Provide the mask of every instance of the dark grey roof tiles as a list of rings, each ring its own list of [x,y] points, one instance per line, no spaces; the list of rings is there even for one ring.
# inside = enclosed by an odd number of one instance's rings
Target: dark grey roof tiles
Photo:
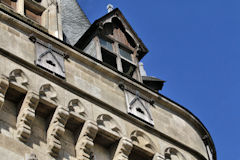
[[[65,36],[66,40],[70,43],[70,45],[74,46],[80,38],[90,26],[91,24],[90,22],[83,11],[78,4],[79,3],[75,0],[61,0],[61,9],[62,23],[63,31],[66,37]]]

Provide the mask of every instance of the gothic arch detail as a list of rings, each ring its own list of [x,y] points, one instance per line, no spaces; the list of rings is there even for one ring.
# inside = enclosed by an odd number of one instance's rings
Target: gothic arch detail
[[[168,160],[186,160],[186,158],[181,154],[183,153],[180,153],[177,149],[169,147],[169,149],[168,147],[165,151],[165,159]]]
[[[106,130],[118,135],[119,136],[123,135],[122,134],[122,132],[118,123],[110,116],[106,114],[102,114],[98,116],[97,119],[97,125],[101,128],[107,129]]]
[[[9,82],[25,90],[28,90],[29,84],[29,79],[25,73],[20,69],[16,69],[12,71],[11,71],[9,75]]]
[[[155,153],[156,149],[156,148],[153,142],[146,134],[141,131],[137,130],[136,130],[132,132],[130,136],[131,139],[135,145],[148,151],[152,153]]]
[[[45,84],[41,86],[40,89],[39,94],[41,99],[47,100],[48,101],[54,104],[56,104],[57,100],[57,94],[56,90],[52,87],[53,86],[49,84]]]
[[[77,99],[74,99],[70,101],[68,105],[70,114],[75,115],[73,116],[79,117],[79,115],[81,119],[81,117],[86,118],[87,116],[87,111],[84,105],[81,101]]]

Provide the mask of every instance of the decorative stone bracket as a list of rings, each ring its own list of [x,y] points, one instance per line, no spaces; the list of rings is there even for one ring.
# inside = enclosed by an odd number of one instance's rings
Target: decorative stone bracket
[[[132,149],[133,145],[131,140],[127,138],[123,137],[119,142],[118,146],[115,153],[113,160],[128,160],[128,157]]]
[[[62,106],[58,106],[53,116],[48,129],[47,134],[47,139],[48,151],[50,155],[54,157],[58,157],[59,152],[61,148],[61,142],[60,140],[65,131],[65,126],[67,122],[69,115],[69,113],[68,108],[66,108]]]
[[[91,155],[94,144],[93,142],[95,138],[98,131],[98,128],[96,122],[88,120],[89,121],[86,121],[83,127],[77,142],[76,147],[76,156],[78,160],[91,160]]]
[[[25,142],[26,142],[29,137],[30,137],[31,133],[31,127],[32,123],[35,118],[35,111],[37,107],[39,100],[39,95],[33,92],[28,92],[23,102],[19,113],[17,119],[17,137],[20,141]]]
[[[8,82],[7,78],[3,77],[0,77],[0,111],[5,100],[5,95],[9,86],[9,82]]]

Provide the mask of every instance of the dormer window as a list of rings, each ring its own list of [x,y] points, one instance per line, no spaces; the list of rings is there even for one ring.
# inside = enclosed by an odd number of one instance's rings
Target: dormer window
[[[103,37],[99,38],[99,42],[101,47],[101,51],[102,61],[109,66],[114,68],[122,72],[131,77],[132,77],[136,69],[136,65],[134,64],[132,56],[133,52],[125,46],[121,44],[120,45],[118,41],[111,40],[113,39],[108,39],[108,37],[102,38]]]
[[[87,54],[97,59],[107,65],[138,81],[142,82],[142,78],[139,71],[138,67],[138,63],[142,58],[148,51],[147,49],[140,39],[126,20],[122,14],[117,8],[105,16],[95,21],[74,46],[82,50]]]
[[[0,0],[0,3],[2,3],[7,6],[13,9],[16,9],[16,0]]]

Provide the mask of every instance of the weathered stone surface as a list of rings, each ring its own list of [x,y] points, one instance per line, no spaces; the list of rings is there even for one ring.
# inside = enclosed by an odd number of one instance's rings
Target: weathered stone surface
[[[162,154],[156,153],[153,158],[153,160],[164,160],[164,156],[160,155]]]
[[[120,141],[116,150],[113,160],[128,160],[128,157],[131,152],[133,145],[132,146],[132,141],[130,139],[123,137]]]
[[[139,149],[145,152],[142,154],[148,154],[155,160],[160,160],[163,158],[156,153],[163,155],[169,153],[164,151],[169,147],[177,149],[186,159],[196,160],[199,159],[208,159],[208,157],[205,146],[201,139],[203,135],[207,133],[193,116],[174,103],[166,100],[159,100],[158,95],[145,88],[140,84],[133,81],[117,73],[95,61],[82,55],[75,50],[67,46],[35,28],[30,26],[19,18],[17,19],[7,14],[0,11],[0,74],[5,75],[6,79],[0,79],[0,108],[3,106],[0,112],[0,151],[1,155],[7,155],[3,158],[14,160],[24,159],[26,153],[36,153],[38,160],[52,160],[54,158],[47,154],[48,152],[56,158],[59,154],[59,159],[68,160],[90,160],[93,156],[92,151],[97,151],[97,158],[120,159],[126,160],[130,152],[131,144],[127,139],[131,139],[134,150]],[[27,38],[32,32],[39,38],[69,54],[70,58],[64,61],[66,68],[66,80],[63,80],[52,74],[35,66],[35,45]],[[76,0],[62,0],[62,4],[59,8],[58,16],[63,13],[63,23],[65,26],[63,30],[72,45],[74,44],[90,24],[77,4]],[[118,86],[120,82],[137,90],[149,98],[152,98],[157,102],[153,105],[148,106],[154,122],[154,127],[150,126],[146,123],[137,119],[133,116],[127,114],[127,104],[125,94]],[[96,147],[93,149],[95,139],[98,129],[101,136],[110,137],[116,141],[109,141],[111,147],[96,142]],[[48,11],[44,13],[45,21],[52,21],[55,26],[52,26],[52,32],[57,28],[56,24],[61,22],[56,22],[56,0],[53,7],[49,7],[53,16],[49,19],[45,17]],[[22,96],[15,99],[8,93],[8,89],[14,89],[21,92]],[[36,108],[38,99],[37,95],[29,96],[30,90],[35,93],[39,93],[40,98],[41,108]],[[47,8],[52,1],[42,0],[41,4]],[[28,139],[27,143],[22,143],[15,139],[18,137],[24,141]],[[76,131],[70,127],[75,124]],[[122,137],[127,137],[121,139],[118,145],[115,144]],[[66,117],[71,117],[71,119],[68,122]],[[48,32],[54,35],[60,33]],[[172,154],[173,158],[176,158],[176,154]],[[23,0],[18,0],[23,4]],[[56,106],[65,106],[60,110],[61,107]],[[63,12],[60,11],[62,6]],[[84,126],[81,125],[85,122]]]
[[[77,141],[76,148],[76,158],[79,160],[91,160],[92,149],[93,149],[94,144],[93,142],[96,136],[98,129],[96,122],[87,120],[89,121],[86,121],[83,127],[79,137]]]
[[[0,112],[2,107],[2,106],[5,100],[5,95],[7,90],[9,86],[9,84],[8,80],[4,77],[2,77],[4,76],[0,77]]]
[[[69,109],[62,106],[58,106],[53,116],[48,129],[47,133],[47,137],[48,151],[51,156],[56,157],[57,157],[61,148],[61,142],[60,140],[63,135],[65,131],[65,125],[67,122],[69,114]]]
[[[33,92],[28,92],[23,102],[17,118],[17,125],[16,123],[17,129],[17,138],[22,141],[25,142],[26,142],[29,137],[30,137],[32,128],[32,123],[35,118],[35,111],[39,101],[39,95]]]

